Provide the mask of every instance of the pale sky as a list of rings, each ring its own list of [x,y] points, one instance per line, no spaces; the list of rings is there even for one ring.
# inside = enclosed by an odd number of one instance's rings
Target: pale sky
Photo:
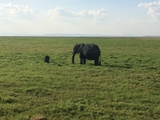
[[[160,0],[0,0],[0,36],[9,35],[34,35],[57,34],[72,34],[92,35],[115,36],[160,36]]]

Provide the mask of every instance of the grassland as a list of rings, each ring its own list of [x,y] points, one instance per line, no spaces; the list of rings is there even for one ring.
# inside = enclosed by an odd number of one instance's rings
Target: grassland
[[[156,120],[160,119],[160,42],[160,38],[86,38],[82,37],[78,38],[60,37],[0,37],[0,120],[81,120]],[[95,43],[100,47],[102,55],[101,54],[102,66],[94,66],[92,61],[87,61],[86,65],[80,65],[78,59],[78,55],[76,55],[75,64],[71,64],[71,53],[75,43]],[[51,59],[49,64],[43,62],[44,55],[49,55]]]

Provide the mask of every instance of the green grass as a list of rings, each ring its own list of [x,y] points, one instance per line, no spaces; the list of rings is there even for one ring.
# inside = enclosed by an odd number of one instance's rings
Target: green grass
[[[34,120],[38,119],[45,120],[93,120],[149,120],[160,119],[160,42],[160,38],[89,38],[49,37],[0,37],[0,120]],[[100,47],[102,55],[101,54],[102,66],[94,66],[94,62],[87,60],[86,65],[80,65],[78,55],[75,58],[75,64],[71,64],[71,55],[73,47],[77,43],[95,43]],[[44,55],[49,55],[51,59],[49,64],[43,62]]]

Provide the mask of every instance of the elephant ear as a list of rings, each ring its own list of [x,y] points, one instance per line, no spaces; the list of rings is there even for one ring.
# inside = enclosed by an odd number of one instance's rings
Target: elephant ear
[[[83,43],[81,44],[80,45],[80,49],[83,49],[85,46],[85,44]]]
[[[83,44],[79,44],[79,53],[81,53],[82,52],[84,47],[85,47],[85,46],[84,42]]]

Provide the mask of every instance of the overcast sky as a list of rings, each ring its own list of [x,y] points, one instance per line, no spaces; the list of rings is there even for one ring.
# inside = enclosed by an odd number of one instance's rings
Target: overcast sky
[[[148,35],[153,36],[160,36],[160,0],[0,0],[0,36],[7,35],[33,35],[56,34],[76,34],[93,35],[130,36],[144,36]]]

